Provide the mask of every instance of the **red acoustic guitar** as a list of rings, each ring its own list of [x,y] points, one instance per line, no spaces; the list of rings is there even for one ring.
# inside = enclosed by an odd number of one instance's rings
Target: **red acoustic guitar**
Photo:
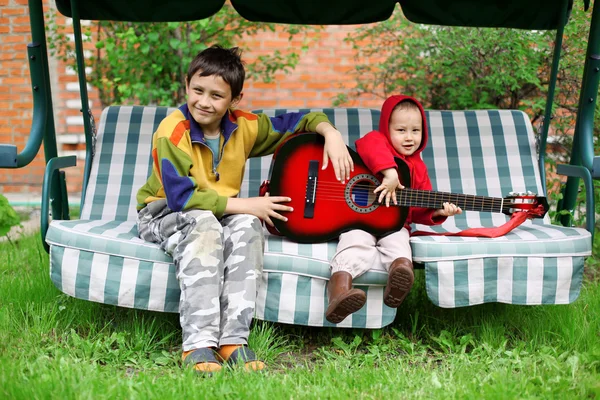
[[[349,181],[343,184],[336,179],[333,168],[321,169],[324,141],[320,135],[309,133],[303,133],[291,137],[279,147],[273,157],[268,190],[271,196],[288,196],[293,200],[287,204],[294,208],[293,212],[285,213],[289,221],[272,220],[279,233],[296,242],[305,243],[321,242],[337,238],[340,233],[354,229],[361,229],[376,235],[381,235],[401,229],[407,217],[409,207],[443,208],[443,202],[452,202],[464,210],[484,212],[499,212],[509,215],[517,211],[529,210],[542,204],[545,212],[548,208],[546,198],[530,193],[509,195],[505,198],[500,198],[409,189],[410,178],[408,166],[400,159],[396,159],[400,180],[406,188],[397,192],[398,206],[388,207],[379,203],[377,197],[372,191],[380,185],[380,180],[368,170],[356,152],[349,149],[355,165]]]

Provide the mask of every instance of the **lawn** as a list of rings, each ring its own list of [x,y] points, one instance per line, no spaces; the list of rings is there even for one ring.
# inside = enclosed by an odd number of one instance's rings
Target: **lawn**
[[[78,300],[62,294],[50,282],[48,270],[48,256],[42,248],[39,234],[0,244],[0,398],[15,399],[48,398],[72,399],[155,398],[325,398],[329,399],[366,398],[499,398],[600,398],[600,284],[597,261],[592,259],[579,299],[571,305],[530,307],[492,304],[459,309],[441,309],[431,304],[425,295],[423,271],[418,271],[416,284],[392,325],[380,330],[348,330],[291,326],[255,321],[251,336],[251,345],[270,367],[266,373],[249,373],[231,368],[211,378],[200,378],[180,365],[180,329],[177,315],[126,309]]]

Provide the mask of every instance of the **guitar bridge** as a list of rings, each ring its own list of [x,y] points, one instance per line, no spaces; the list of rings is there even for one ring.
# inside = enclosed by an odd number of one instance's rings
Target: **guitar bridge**
[[[319,166],[319,162],[315,160],[310,160],[308,168],[308,179],[306,184],[305,201],[304,214],[304,218],[314,218],[314,208],[315,204],[318,175]]]

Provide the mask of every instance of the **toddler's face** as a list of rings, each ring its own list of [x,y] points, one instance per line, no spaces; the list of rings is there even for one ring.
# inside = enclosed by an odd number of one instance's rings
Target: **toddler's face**
[[[408,156],[413,154],[420,146],[422,139],[422,117],[420,111],[409,109],[397,109],[392,112],[389,125],[389,130],[391,142],[396,151],[402,155]]]
[[[241,98],[241,96],[232,100],[231,86],[220,77],[216,75],[206,76],[200,76],[200,71],[192,77],[186,88],[188,109],[195,120],[205,131],[208,128],[210,130],[218,129],[222,118],[225,114],[230,106],[235,106]]]

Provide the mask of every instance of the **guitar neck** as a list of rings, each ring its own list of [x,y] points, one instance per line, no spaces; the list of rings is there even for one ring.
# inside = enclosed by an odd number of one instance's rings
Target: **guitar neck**
[[[420,207],[438,209],[443,208],[443,203],[447,202],[455,204],[463,210],[467,211],[490,212],[503,213],[505,208],[504,199],[500,198],[462,194],[458,194],[442,192],[411,189],[396,190],[397,201],[399,206]]]

